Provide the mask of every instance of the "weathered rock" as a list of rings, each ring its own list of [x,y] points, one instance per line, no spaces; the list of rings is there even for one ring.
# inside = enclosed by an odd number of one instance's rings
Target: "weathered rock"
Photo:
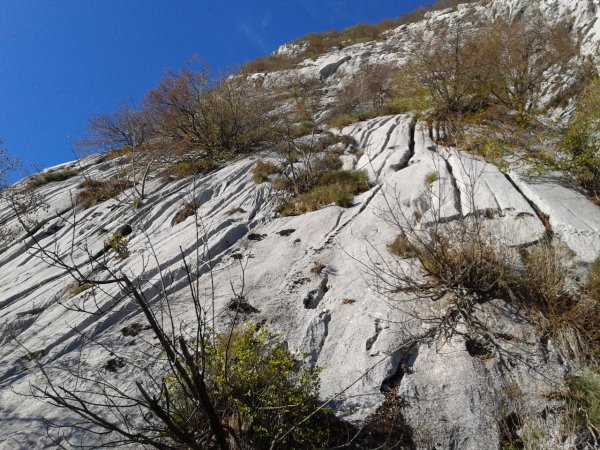
[[[193,183],[188,179],[166,184],[157,178],[148,182],[144,204],[138,211],[130,209],[131,192],[81,212],[70,203],[77,193],[79,177],[38,188],[52,207],[37,214],[42,226],[35,236],[43,247],[67,251],[75,239],[76,245],[68,260],[83,267],[92,255],[100,255],[107,235],[100,232],[127,225],[129,258],[110,263],[145,285],[150,300],[157,299],[157,280],[168,273],[168,290],[174,315],[189,325],[194,319],[180,253],[190,258],[199,246],[195,220],[170,225],[183,200],[195,198],[214,272],[200,268],[199,293],[216,286],[214,302],[218,328],[227,327],[231,287],[240,281],[239,264],[248,262],[244,273],[246,300],[255,309],[251,318],[285,334],[289,349],[303,352],[307,361],[323,367],[321,396],[331,399],[339,414],[358,422],[376,410],[387,393],[395,389],[404,402],[403,415],[414,430],[418,448],[496,449],[500,442],[499,420],[519,425],[504,412],[510,392],[523,392],[519,406],[536,418],[546,448],[558,448],[559,405],[547,397],[561,387],[570,364],[551,343],[544,345],[533,326],[500,299],[477,305],[476,317],[487,329],[486,333],[462,325],[448,337],[433,333],[430,322],[421,319],[443,311],[444,299],[437,302],[382,292],[366,267],[393,263],[387,248],[399,232],[385,218],[391,208],[401,208],[405,219],[424,226],[435,221],[447,222],[484,210],[487,222],[511,247],[535,242],[551,232],[585,264],[600,254],[600,212],[584,196],[552,177],[532,180],[519,173],[504,174],[479,158],[433,143],[425,127],[409,115],[379,117],[344,128],[341,132],[354,138],[363,156],[344,155],[345,168],[366,170],[372,189],[357,196],[351,209],[330,206],[299,217],[277,217],[269,184],[254,185],[250,172],[256,157],[241,158]],[[31,385],[44,385],[44,378],[20,344],[31,351],[59,381],[65,376],[61,369],[79,369],[80,355],[85,352],[85,376],[112,376],[122,389],[135,389],[136,367],[150,367],[151,333],[142,332],[143,316],[115,285],[94,291],[94,302],[107,312],[92,316],[57,302],[73,280],[64,270],[38,257],[28,236],[22,235],[0,254],[0,449],[54,448],[46,439],[41,416],[62,421],[68,419],[65,412],[18,393],[28,393]],[[338,87],[365,64],[388,62],[400,65],[408,52],[413,31],[462,17],[511,17],[535,3],[552,21],[572,16],[575,31],[580,32],[584,54],[592,55],[600,38],[598,2],[495,0],[490,5],[474,4],[429,14],[425,21],[390,31],[382,41],[351,46],[303,63],[297,72],[323,78],[327,86]],[[109,178],[119,170],[118,162],[99,163],[98,155],[75,163],[82,176]],[[0,225],[17,223],[9,209],[0,205]],[[265,74],[265,85],[276,85],[287,73]],[[316,260],[328,267],[319,278],[309,272]],[[78,230],[58,217],[75,214]],[[292,45],[280,51],[295,54],[300,50]],[[102,345],[91,345],[83,334]],[[267,150],[259,157],[275,157]],[[150,247],[158,262],[148,257]]]

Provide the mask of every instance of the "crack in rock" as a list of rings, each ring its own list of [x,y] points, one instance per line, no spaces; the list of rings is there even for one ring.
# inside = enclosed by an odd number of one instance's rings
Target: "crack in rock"
[[[328,281],[328,275],[326,272],[322,272],[321,279],[318,288],[310,291],[304,298],[303,301],[304,307],[308,309],[315,309],[323,298],[325,294],[329,289],[327,285]]]
[[[315,365],[323,348],[324,344],[329,332],[329,324],[331,320],[331,313],[328,311],[323,311],[316,317],[313,320],[308,327],[303,342],[303,346],[305,354],[305,358],[308,363],[312,365]]]

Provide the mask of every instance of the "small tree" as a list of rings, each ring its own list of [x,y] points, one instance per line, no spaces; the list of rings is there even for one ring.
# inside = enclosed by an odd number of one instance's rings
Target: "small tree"
[[[432,108],[429,112],[430,120],[437,122],[440,129],[440,134],[445,136],[454,135],[460,129],[464,116],[482,107],[488,101],[484,88],[488,74],[486,68],[482,67],[479,57],[481,50],[482,37],[459,22],[451,27],[444,26],[430,35],[423,33],[418,34],[415,39],[414,55],[407,64],[410,69],[411,75],[407,78],[417,80],[422,85],[426,87],[431,100]]]
[[[147,110],[138,110],[130,105],[124,105],[113,113],[92,116],[89,120],[87,130],[87,135],[78,141],[78,147],[86,152],[93,151],[123,151],[129,156],[130,170],[130,176],[139,200],[143,200],[145,195],[145,185],[152,166],[159,156],[160,147],[153,144],[156,134],[154,126]]]
[[[566,24],[562,23],[550,26],[539,12],[531,16],[523,16],[511,22],[497,21],[484,29],[480,64],[493,69],[489,72],[486,86],[493,98],[509,109],[524,113],[531,113],[540,107],[540,100],[544,92],[552,89],[564,82],[559,75],[577,52]]]
[[[562,137],[561,146],[567,154],[567,160],[562,165],[574,173],[578,182],[587,189],[597,200],[600,196],[600,79],[596,77],[590,81],[578,102],[576,112],[566,128]]]
[[[216,80],[212,79],[208,66],[202,64],[199,71],[185,69],[176,73],[172,72],[160,81],[157,87],[149,92],[145,101],[145,107],[150,111],[159,135],[166,139],[170,146],[182,153],[192,150],[200,151],[210,158],[224,154],[234,154],[249,151],[259,144],[269,140],[272,134],[272,122],[270,98],[260,87],[244,77],[224,76]]]
[[[18,174],[24,177],[28,172],[21,160],[12,156],[6,149],[0,147],[0,204],[11,212],[5,215],[5,221],[0,222],[0,254],[5,250],[5,245],[19,236],[24,230],[18,227],[8,225],[9,221],[18,216],[20,219],[30,230],[37,229],[39,223],[36,214],[39,210],[47,209],[48,205],[43,196],[36,191],[37,181],[34,177],[26,178],[12,185],[10,181],[11,176]],[[0,140],[0,146],[3,144]]]
[[[364,68],[346,85],[341,90],[337,96],[336,103],[333,109],[333,115],[350,114],[356,114],[359,116],[363,113],[371,111],[377,111],[392,100],[394,96],[394,90],[393,81],[396,70],[393,66],[385,64],[378,64],[374,65],[369,65]]]

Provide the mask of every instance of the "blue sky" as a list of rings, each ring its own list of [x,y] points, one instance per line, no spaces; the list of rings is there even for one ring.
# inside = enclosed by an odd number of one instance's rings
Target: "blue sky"
[[[45,167],[74,159],[70,146],[84,131],[87,119],[92,114],[110,112],[124,102],[131,100],[139,102],[147,90],[153,87],[167,69],[181,67],[195,53],[215,69],[231,67],[272,51],[280,45],[310,32],[343,28],[361,22],[376,22],[387,17],[396,17],[428,2],[424,0],[229,0],[216,1],[198,0],[0,0],[0,139],[12,154],[41,167]]]

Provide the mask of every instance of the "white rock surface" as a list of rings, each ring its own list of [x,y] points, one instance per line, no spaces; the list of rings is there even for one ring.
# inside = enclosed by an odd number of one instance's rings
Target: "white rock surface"
[[[46,225],[36,234],[42,245],[67,251],[73,238],[77,246],[86,242],[92,252],[102,249],[105,236],[98,236],[99,230],[114,230],[124,223],[133,223],[133,233],[128,237],[131,256],[123,262],[113,261],[114,266],[136,277],[143,276],[150,282],[158,280],[157,267],[148,250],[151,242],[162,270],[171,270],[176,312],[182,320],[192,320],[180,259],[180,248],[189,256],[197,246],[194,218],[172,226],[172,219],[184,201],[194,196],[201,204],[199,212],[208,231],[208,244],[215,261],[216,307],[222,326],[226,323],[230,279],[236,284],[240,274],[235,254],[251,255],[245,275],[248,301],[259,311],[250,319],[267,321],[272,328],[284,332],[292,350],[303,350],[308,361],[322,366],[322,394],[325,399],[350,386],[335,402],[341,414],[357,421],[373,411],[383,400],[382,390],[397,382],[399,364],[409,367],[400,385],[400,393],[406,400],[406,419],[431,439],[453,438],[463,448],[490,448],[498,433],[480,434],[493,425],[490,416],[497,404],[486,394],[499,391],[516,375],[531,399],[530,405],[542,405],[543,396],[560,385],[566,368],[552,350],[547,357],[530,326],[506,313],[495,315],[500,331],[511,330],[528,349],[514,349],[515,357],[507,367],[506,356],[482,361],[466,352],[464,338],[458,335],[445,343],[434,337],[410,349],[402,348],[412,337],[426,333],[428,327],[411,315],[416,310],[408,298],[384,296],[371,288],[372,281],[364,267],[370,257],[387,259],[386,247],[397,233],[381,218],[387,207],[385,195],[409,210],[432,211],[431,192],[447,198],[441,215],[449,220],[475,209],[496,211],[496,220],[523,231],[513,235],[514,245],[538,240],[546,232],[529,202],[548,212],[552,220],[570,225],[571,234],[557,234],[587,261],[588,248],[574,237],[600,225],[596,207],[579,196],[580,207],[573,212],[571,197],[559,196],[519,179],[520,190],[535,192],[534,198],[525,198],[496,168],[456,151],[435,146],[419,124],[407,116],[391,116],[360,123],[344,131],[353,135],[365,152],[354,164],[368,171],[374,187],[356,198],[355,205],[348,209],[332,206],[299,217],[278,218],[273,214],[274,200],[268,184],[254,185],[249,171],[259,156],[239,160],[197,181],[195,191],[189,178],[169,185],[154,179],[148,187],[149,197],[142,210],[133,211],[125,203],[113,200],[84,211],[73,211],[69,206],[81,177],[46,185],[41,190],[52,206],[42,218]],[[64,294],[71,283],[68,275],[34,255],[21,240],[0,255],[0,418],[0,449],[40,448],[46,445],[39,416],[61,418],[64,413],[20,394],[29,392],[29,385],[43,383],[39,370],[25,358],[25,349],[44,352],[41,361],[50,370],[75,364],[83,346],[89,375],[106,376],[105,366],[111,352],[124,358],[128,364],[112,376],[127,385],[146,347],[142,339],[130,346],[120,330],[133,322],[144,322],[133,302],[124,299],[100,317],[68,310],[58,302],[83,305],[86,293],[65,301]],[[119,163],[95,165],[82,162],[83,174],[111,173]],[[466,181],[471,170],[478,174],[477,189],[469,202]],[[525,368],[532,360],[548,376],[543,380]],[[113,300],[98,291],[95,301],[106,308]],[[327,265],[319,277],[309,271],[316,261]],[[429,187],[424,177],[435,170],[440,178]],[[74,263],[83,264],[87,255],[82,250],[74,252]],[[415,307],[425,313],[433,306],[426,300]],[[201,290],[209,289],[208,275],[201,278]],[[86,343],[84,335],[102,344],[104,348]],[[79,223],[74,236],[70,220]],[[7,220],[7,209],[1,208],[3,220]]]
[[[185,201],[196,198],[214,267],[216,325],[223,327],[229,322],[230,283],[240,287],[239,255],[249,262],[244,275],[247,301],[258,310],[247,318],[266,321],[270,328],[285,334],[290,350],[303,351],[307,361],[323,367],[321,396],[332,398],[339,414],[357,421],[372,413],[383,400],[383,391],[395,386],[406,403],[402,410],[420,448],[498,449],[500,408],[514,382],[524,394],[523,406],[540,421],[548,448],[558,448],[553,434],[558,420],[552,410],[541,419],[541,414],[549,405],[546,395],[561,387],[568,365],[551,343],[542,343],[534,328],[501,301],[485,303],[476,316],[499,336],[497,348],[482,357],[469,346],[480,337],[463,328],[449,339],[432,335],[412,344],[416,336],[427,336],[429,325],[421,318],[438,312],[442,306],[434,302],[378,292],[368,269],[370,263],[401,264],[390,258],[387,247],[398,233],[385,219],[387,209],[401,207],[407,218],[421,216],[423,224],[434,219],[447,221],[482,210],[489,212],[490,222],[511,246],[536,242],[551,231],[571,249],[583,265],[600,255],[600,210],[579,193],[550,177],[533,181],[519,173],[504,174],[477,158],[433,144],[424,127],[409,116],[386,116],[355,124],[340,131],[354,137],[363,156],[344,154],[344,167],[365,170],[373,187],[355,198],[354,206],[344,209],[333,205],[303,216],[280,218],[274,212],[277,201],[268,183],[254,185],[249,171],[258,159],[273,157],[269,152],[244,158],[193,182],[190,178],[169,184],[156,178],[147,185],[148,198],[140,210],[130,209],[131,193],[81,212],[71,206],[83,176],[109,177],[119,170],[119,160],[101,164],[97,155],[63,165],[77,167],[81,175],[39,188],[51,206],[36,217],[44,224],[35,236],[43,245],[66,255],[74,242],[73,263],[83,266],[88,259],[86,247],[93,253],[103,250],[105,237],[127,222],[133,226],[128,238],[131,256],[124,261],[111,260],[112,266],[142,281],[148,296],[157,297],[151,286],[167,273],[176,316],[185,323],[193,320],[180,252],[191,258],[200,245],[193,217],[174,225],[172,220]],[[40,352],[42,365],[59,380],[66,376],[60,369],[75,368],[83,355],[82,373],[92,377],[110,377],[127,390],[139,374],[135,366],[149,364],[144,354],[151,351],[151,332],[143,331],[135,341],[121,333],[122,327],[144,322],[138,309],[129,298],[114,303],[115,287],[64,299],[72,280],[62,269],[53,266],[27,247],[33,240],[22,236],[0,254],[0,449],[55,448],[46,438],[41,416],[68,422],[66,413],[27,396],[31,385],[45,385],[39,369],[26,358],[26,350]],[[351,56],[326,81],[333,89],[366,64],[387,61],[400,65],[409,50],[413,30],[460,17],[510,17],[537,4],[551,21],[573,16],[575,32],[581,32],[584,54],[593,55],[600,39],[599,0],[493,0],[490,5],[471,5],[429,14],[426,21],[392,30],[384,41],[351,46],[304,63],[298,72],[318,77],[322,68]],[[95,303],[108,310],[101,315],[89,315],[62,305],[91,306]],[[116,374],[103,369],[115,354],[127,362]],[[16,222],[7,206],[0,204],[0,225],[9,226]],[[280,83],[286,73],[264,74],[266,86]],[[206,273],[200,279],[200,291],[207,293],[212,282]],[[310,272],[315,261],[327,266],[320,276]],[[547,213],[552,229],[548,231],[538,216]],[[436,180],[430,184],[425,179],[434,172]],[[279,52],[298,52],[293,45]]]

